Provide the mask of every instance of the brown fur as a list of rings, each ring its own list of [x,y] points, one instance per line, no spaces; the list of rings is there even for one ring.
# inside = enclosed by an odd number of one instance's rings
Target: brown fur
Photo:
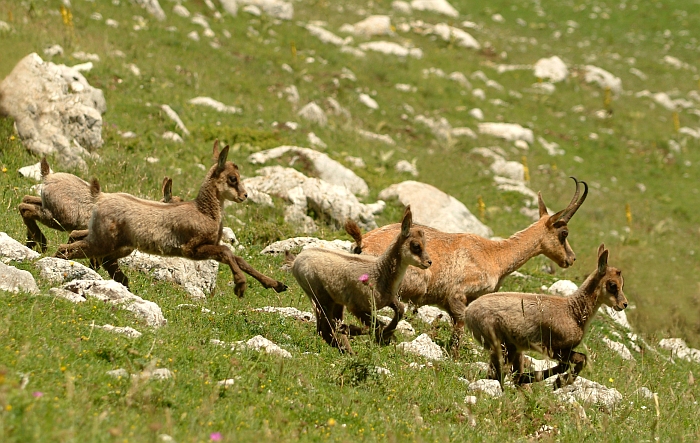
[[[230,266],[234,278],[236,295],[242,297],[247,286],[244,272],[254,277],[266,288],[272,288],[278,292],[286,290],[286,285],[260,273],[241,258],[233,255],[229,248],[219,244],[223,227],[223,206],[225,199],[240,203],[248,197],[241,180],[237,165],[227,160],[228,145],[219,154],[217,141],[214,145],[214,154],[217,158],[217,163],[209,169],[196,200],[169,204],[141,199],[125,193],[106,194],[101,192],[97,197],[88,226],[88,231],[76,233],[81,239],[73,243],[59,246],[56,256],[63,258],[98,258],[107,256],[122,257],[127,255],[134,249],[153,254],[165,256],[178,256],[196,260],[213,259]]]
[[[586,198],[588,188],[585,182],[579,182],[575,179],[576,189],[574,196],[567,208],[549,217],[540,193],[538,197],[540,219],[527,228],[504,240],[489,240],[474,234],[445,233],[429,227],[422,227],[425,233],[428,252],[435,260],[430,269],[424,270],[413,268],[409,269],[401,287],[400,296],[403,300],[410,300],[415,306],[436,305],[447,311],[453,320],[454,328],[452,339],[453,352],[457,352],[464,327],[464,312],[468,304],[484,294],[497,291],[505,278],[533,257],[543,254],[565,269],[575,262],[575,255],[568,242],[568,221]],[[380,255],[400,228],[396,223],[372,231],[359,238],[357,233],[351,233],[356,242],[356,249],[371,255]],[[579,199],[579,183],[583,183],[585,187],[584,195]]]
[[[598,252],[598,266],[575,293],[568,297],[539,294],[515,293],[495,293],[482,296],[466,309],[465,318],[467,325],[477,339],[491,353],[490,378],[498,380],[503,384],[502,357],[502,347],[506,348],[507,365],[513,368],[516,383],[528,383],[566,372],[573,365],[572,373],[564,377],[560,376],[555,384],[555,389],[573,381],[586,364],[586,355],[572,350],[582,342],[588,325],[600,306],[604,304],[620,311],[626,308],[628,303],[623,291],[624,280],[619,269],[607,266],[608,252],[601,243]],[[522,352],[529,350],[536,351],[560,362],[555,368],[528,374],[524,374],[524,362]]]
[[[390,339],[404,312],[404,307],[398,298],[398,290],[407,268],[411,265],[426,269],[432,264],[425,247],[425,239],[422,229],[412,228],[412,213],[407,206],[401,226],[401,230],[381,256],[377,257],[356,255],[337,251],[315,248],[303,250],[295,259],[292,269],[293,275],[314,305],[317,321],[317,331],[326,342],[342,351],[352,353],[352,349],[342,325],[344,308],[347,307],[350,312],[360,319],[365,326],[372,327],[374,312],[388,305],[395,311],[394,319],[386,327],[375,320],[375,336],[378,342],[384,342]],[[367,281],[359,280],[366,273]]]

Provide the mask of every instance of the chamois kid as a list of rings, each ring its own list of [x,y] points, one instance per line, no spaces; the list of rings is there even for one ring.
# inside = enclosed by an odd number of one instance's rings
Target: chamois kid
[[[464,315],[467,305],[482,295],[497,291],[506,277],[534,257],[543,254],[563,268],[573,265],[576,257],[567,240],[569,232],[567,224],[585,200],[588,192],[588,185],[573,178],[576,184],[575,194],[566,208],[550,216],[541,196],[538,192],[539,220],[523,230],[504,240],[492,240],[468,233],[447,233],[425,226],[421,226],[425,234],[428,252],[434,259],[434,264],[429,270],[409,269],[401,286],[399,295],[404,300],[410,300],[414,306],[436,305],[447,311],[453,320],[452,353],[457,354],[464,327]],[[395,236],[399,228],[396,223],[373,230],[363,236],[348,231],[357,243],[353,252],[374,255],[380,255]],[[584,193],[580,196],[580,182],[584,185]],[[359,228],[353,231],[359,233]]]
[[[400,231],[393,241],[379,257],[353,254],[317,248],[304,249],[294,260],[292,272],[297,281],[314,305],[317,322],[317,331],[327,343],[343,352],[353,353],[348,338],[346,326],[342,324],[345,307],[367,327],[371,327],[373,322],[373,312],[387,306],[392,308],[396,314],[388,326],[383,325],[375,319],[375,338],[380,342],[389,341],[404,313],[404,307],[398,298],[398,289],[409,265],[416,266],[426,270],[432,263],[426,250],[423,230],[413,227],[411,209],[407,207],[404,214]]]
[[[229,265],[233,274],[235,295],[242,297],[247,287],[244,271],[256,279],[266,288],[273,288],[277,293],[286,290],[286,285],[260,273],[241,258],[233,255],[229,248],[219,244],[223,227],[223,205],[226,200],[242,203],[248,196],[241,181],[237,165],[227,160],[229,146],[218,152],[218,139],[214,145],[214,156],[218,161],[210,168],[195,200],[168,204],[141,199],[125,193],[100,193],[98,181],[92,180],[91,191],[95,202],[87,231],[73,232],[72,236],[80,240],[59,246],[56,256],[62,258],[98,258],[108,256],[119,258],[127,255],[134,249],[157,255],[168,256],[179,256],[195,260],[213,259]]]
[[[603,303],[619,312],[627,307],[628,302],[623,292],[624,281],[619,269],[608,266],[608,251],[602,243],[598,250],[598,267],[592,272],[575,293],[568,297],[550,295],[506,292],[484,295],[469,305],[465,314],[466,323],[476,339],[490,352],[490,364],[489,377],[498,380],[503,387],[502,348],[505,347],[507,366],[513,369],[515,382],[519,384],[540,381],[553,375],[566,373],[573,364],[571,373],[558,377],[555,383],[555,389],[572,383],[586,364],[587,358],[585,354],[574,351],[583,338],[592,318]],[[522,352],[528,350],[536,351],[558,361],[559,365],[544,371],[538,371],[533,374],[524,374],[524,360]]]

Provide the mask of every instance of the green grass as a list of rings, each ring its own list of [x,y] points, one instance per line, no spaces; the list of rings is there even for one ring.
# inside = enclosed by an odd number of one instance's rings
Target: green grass
[[[591,185],[589,197],[571,222],[570,241],[579,258],[574,268],[543,274],[546,258],[534,258],[522,269],[531,279],[507,279],[503,289],[533,292],[563,277],[580,283],[593,267],[597,246],[604,241],[611,253],[610,263],[625,272],[625,293],[636,308],[627,312],[634,327],[652,346],[662,337],[681,336],[700,348],[699,237],[700,199],[695,181],[700,163],[699,142],[675,132],[671,113],[634,92],[678,91],[676,98],[698,89],[698,73],[659,62],[667,54],[693,65],[698,58],[698,2],[627,2],[624,11],[616,4],[560,2],[545,5],[542,17],[530,1],[452,1],[462,13],[458,21],[418,11],[412,17],[429,23],[475,21],[482,27],[469,31],[486,47],[480,51],[465,50],[427,36],[404,32],[387,40],[409,41],[424,51],[424,59],[401,59],[369,53],[359,60],[315,39],[296,23],[325,19],[330,31],[363,18],[359,11],[391,13],[390,1],[295,1],[295,20],[279,23],[267,17],[254,18],[243,12],[218,22],[201,0],[182,3],[191,11],[207,16],[222,48],[211,49],[205,36],[195,43],[184,36],[200,27],[170,12],[173,2],[162,1],[168,19],[161,24],[129,1],[72,2],[73,29],[63,25],[58,0],[17,2],[0,0],[0,19],[10,23],[14,31],[1,34],[0,78],[6,76],[23,56],[58,42],[66,53],[51,61],[73,65],[75,51],[98,53],[101,59],[86,76],[91,84],[102,89],[107,101],[100,161],[89,161],[88,171],[72,171],[84,177],[98,177],[105,191],[123,191],[157,200],[163,175],[174,177],[174,194],[193,199],[204,175],[196,164],[210,165],[212,139],[234,144],[231,155],[248,177],[257,169],[245,160],[249,153],[285,144],[308,146],[305,135],[312,130],[328,144],[327,154],[343,163],[346,155],[362,156],[368,168],[355,171],[370,184],[369,202],[387,185],[410,178],[392,170],[397,159],[417,160],[420,178],[461,200],[475,214],[479,196],[486,204],[486,222],[498,236],[507,236],[531,223],[519,211],[524,197],[497,191],[483,158],[469,153],[476,146],[500,146],[513,161],[526,157],[533,190],[541,190],[547,205],[556,210],[565,206],[572,194],[571,174]],[[466,386],[458,377],[474,380],[483,376],[470,364],[487,358],[472,342],[456,360],[447,360],[418,371],[407,366],[417,359],[359,337],[353,344],[357,357],[339,355],[314,335],[314,326],[251,310],[270,304],[310,310],[309,302],[289,274],[278,271],[282,259],[257,253],[268,243],[297,234],[283,222],[283,203],[271,209],[248,203],[227,209],[227,222],[246,248],[242,255],[263,272],[289,284],[289,292],[274,295],[252,280],[244,300],[233,297],[230,270],[221,269],[216,294],[204,303],[215,315],[176,308],[189,300],[183,289],[132,272],[133,292],[160,305],[169,324],[157,331],[135,324],[145,335],[134,341],[92,328],[91,324],[133,325],[129,314],[92,301],[77,305],[43,296],[0,294],[0,441],[155,441],[162,432],[182,441],[208,441],[211,433],[222,432],[225,441],[336,440],[442,441],[453,440],[524,440],[544,423],[557,427],[562,441],[698,440],[698,385],[687,382],[695,366],[681,361],[671,362],[653,352],[635,354],[635,362],[622,361],[599,340],[615,328],[605,316],[598,317],[584,343],[592,363],[582,376],[618,389],[625,398],[613,412],[586,405],[587,420],[579,420],[576,408],[560,403],[545,386],[509,390],[499,399],[480,398],[475,406],[465,405]],[[537,142],[527,151],[518,151],[509,143],[483,136],[441,144],[406,112],[406,103],[418,114],[446,117],[453,127],[477,127],[466,111],[479,106],[488,120],[520,123],[567,151],[563,157],[549,157]],[[571,67],[594,64],[621,76],[626,93],[612,99],[612,118],[599,120],[594,113],[604,107],[604,91],[585,83],[578,69],[548,97],[523,92],[537,81],[528,70],[496,74],[493,63],[529,64],[558,54]],[[16,175],[17,168],[37,162],[13,135],[12,121],[0,118],[0,230],[21,241],[26,231],[15,208],[34,183]],[[331,116],[325,129],[302,122],[282,91],[295,84],[304,103],[334,97],[353,114],[351,121]],[[479,69],[506,88],[499,92],[472,78],[473,87],[485,89],[488,101],[480,101],[449,80],[422,76],[422,70],[433,67],[470,74]],[[251,352],[233,352],[210,344],[208,340],[243,341],[259,333],[288,349],[295,357],[285,361]],[[143,382],[111,379],[104,372],[121,367],[134,373],[154,365],[176,370],[174,380]],[[163,141],[159,135],[176,127],[159,108],[169,103],[193,133],[182,145]],[[186,103],[200,94],[244,109],[241,115],[227,115]],[[388,162],[381,159],[390,148],[364,139],[353,131],[355,127],[391,135],[398,142]],[[426,326],[409,314],[411,324],[444,346],[451,335],[447,325]],[[378,111],[369,111],[357,99],[357,93],[377,91]],[[641,385],[659,393],[659,417],[653,403],[634,394]],[[392,202],[378,220],[381,225],[399,220],[401,210]],[[66,235],[45,229],[52,254]],[[699,127],[698,116],[681,111],[680,126]],[[32,265],[12,263],[35,274],[44,295],[49,290]],[[298,131],[273,128],[273,122],[298,121]],[[147,30],[133,31],[133,15],[147,18]],[[396,82],[417,86],[416,94],[396,91]],[[325,226],[319,235],[326,238],[348,237]],[[628,72],[632,65],[650,76],[645,82]],[[215,382],[235,377],[234,386],[222,391]],[[340,77],[345,66],[356,74],[356,83]],[[372,373],[375,365],[390,369],[391,378]],[[118,131],[135,131],[140,137],[125,141]],[[136,78],[125,64],[134,62],[142,72]],[[117,30],[104,26],[107,17],[119,21]],[[681,153],[671,152],[669,140],[681,143]],[[21,374],[28,374],[30,384],[20,390]],[[497,98],[509,103],[505,108],[488,102]],[[102,13],[103,21],[89,19],[93,11]],[[393,13],[393,24],[410,19]],[[569,35],[568,19],[580,25]],[[153,165],[144,161],[148,155],[161,159]],[[497,11],[506,23],[490,20]],[[521,91],[522,99],[507,94],[510,90]],[[284,62],[294,69],[293,75],[282,69]],[[468,426],[470,413],[478,425]],[[122,50],[125,58],[109,55]]]

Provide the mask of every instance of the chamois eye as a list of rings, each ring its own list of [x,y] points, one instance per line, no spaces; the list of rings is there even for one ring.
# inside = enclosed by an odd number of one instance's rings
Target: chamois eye
[[[421,245],[416,243],[412,243],[410,247],[411,251],[415,254],[420,254],[422,251]]]
[[[564,230],[559,234],[560,238],[560,241],[563,242],[567,239],[568,235],[568,230]]]
[[[617,294],[618,290],[617,284],[613,282],[608,282],[608,292],[609,292],[613,294]]]
[[[234,186],[235,186],[237,182],[237,178],[234,176],[230,176],[229,175],[228,180],[229,185]]]

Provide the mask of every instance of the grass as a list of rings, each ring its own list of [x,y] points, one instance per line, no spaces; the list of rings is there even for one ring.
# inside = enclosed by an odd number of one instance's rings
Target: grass
[[[130,2],[72,2],[73,27],[63,23],[58,0],[17,2],[0,0],[0,17],[14,30],[1,34],[0,78],[6,76],[23,56],[58,42],[66,52],[52,61],[74,65],[73,51],[96,53],[102,58],[85,77],[105,94],[107,103],[99,161],[89,161],[88,171],[72,171],[84,177],[98,176],[104,189],[158,199],[162,176],[174,176],[174,194],[193,199],[204,175],[197,164],[209,165],[213,138],[234,144],[232,154],[245,175],[252,176],[256,167],[245,160],[249,153],[285,144],[308,146],[305,135],[312,130],[328,144],[327,154],[343,163],[346,155],[362,156],[368,168],[355,171],[369,183],[371,202],[384,187],[409,178],[392,170],[395,161],[416,159],[421,180],[448,192],[477,214],[479,196],[486,203],[486,222],[498,236],[507,236],[531,223],[519,210],[525,203],[520,195],[496,191],[485,160],[469,152],[476,146],[500,146],[512,160],[527,160],[533,190],[541,190],[546,203],[555,210],[564,207],[573,193],[570,174],[591,184],[591,195],[571,222],[570,241],[579,258],[576,267],[549,275],[542,270],[549,260],[534,258],[522,270],[530,279],[507,279],[503,289],[532,291],[563,277],[580,283],[593,267],[597,245],[604,241],[611,252],[610,263],[624,270],[626,294],[636,309],[627,312],[634,327],[652,346],[663,336],[681,336],[700,347],[700,295],[698,291],[700,199],[695,183],[700,163],[698,141],[675,131],[672,113],[633,93],[646,89],[682,97],[699,87],[697,73],[660,62],[666,54],[691,64],[698,58],[697,3],[628,1],[624,6],[587,1],[543,5],[545,16],[538,15],[536,3],[521,1],[452,1],[462,13],[458,21],[419,11],[412,17],[429,23],[475,21],[481,28],[469,31],[485,46],[481,51],[466,50],[428,36],[404,32],[388,40],[410,42],[424,51],[424,59],[401,59],[369,53],[359,60],[319,41],[296,23],[325,19],[330,30],[361,20],[363,12],[390,13],[390,1],[295,1],[295,20],[286,23],[243,13],[217,21],[201,0],[182,3],[190,10],[207,16],[222,48],[210,48],[206,36],[194,43],[184,35],[202,28],[170,12],[171,2],[161,2],[169,18],[161,24]],[[262,209],[250,203],[227,208],[227,221],[244,245],[243,256],[263,272],[290,284],[289,292],[274,295],[251,280],[245,299],[233,298],[228,269],[221,269],[216,295],[203,303],[214,315],[176,308],[191,301],[181,288],[130,272],[134,293],[160,304],[169,325],[156,331],[134,324],[144,335],[135,341],[92,328],[91,324],[134,325],[131,315],[91,301],[77,305],[48,297],[3,293],[0,298],[0,441],[153,441],[165,433],[179,441],[209,441],[213,433],[221,433],[224,441],[277,440],[525,440],[545,423],[557,428],[559,441],[698,440],[698,385],[689,381],[696,366],[647,351],[626,363],[600,341],[617,328],[604,316],[598,316],[584,344],[592,363],[582,376],[618,389],[625,399],[611,412],[587,404],[585,421],[574,406],[561,403],[543,386],[508,391],[499,399],[480,398],[474,406],[465,404],[466,386],[458,377],[474,380],[484,376],[471,364],[487,357],[471,342],[458,358],[415,371],[407,365],[417,359],[359,337],[353,344],[357,357],[341,356],[314,335],[312,325],[252,310],[268,304],[310,310],[309,302],[290,276],[278,270],[282,258],[260,256],[259,251],[270,242],[296,235],[294,228],[283,223],[283,203]],[[501,140],[487,137],[440,142],[408,113],[405,103],[421,114],[446,117],[453,127],[477,127],[467,110],[479,106],[488,120],[520,123],[566,150],[565,156],[551,157],[536,143],[524,152]],[[621,76],[625,92],[606,105],[604,91],[585,83],[578,69],[549,96],[525,92],[537,81],[528,70],[496,74],[493,63],[526,64],[557,54],[571,67],[594,64]],[[1,228],[16,240],[24,239],[24,226],[14,209],[33,183],[16,175],[17,168],[37,162],[15,137],[10,119],[0,119]],[[213,337],[230,343],[259,334],[277,342],[295,356],[286,361],[252,352],[234,352],[208,343]],[[472,77],[473,88],[483,88],[488,100],[482,102],[450,80],[423,76],[422,70],[434,67],[467,74],[480,70],[506,88],[501,92]],[[332,96],[351,112],[352,120],[332,116],[324,129],[297,118],[297,109],[313,99],[320,103]],[[121,367],[134,374],[153,366],[170,368],[173,380],[142,382],[110,378],[104,372]],[[182,145],[164,141],[159,135],[176,127],[159,108],[169,103],[193,133]],[[186,103],[201,94],[244,109],[241,115],[227,115]],[[411,324],[444,346],[451,335],[447,325],[427,326],[409,314]],[[355,133],[355,127],[391,135],[398,143],[393,149],[367,140]],[[357,100],[358,92],[373,93],[381,109],[371,112]],[[378,220],[380,225],[399,220],[400,208],[392,202]],[[634,393],[642,385],[659,394],[659,409]],[[284,88],[295,84],[302,99],[296,108],[285,99]],[[45,230],[52,254],[66,234]],[[698,115],[680,112],[680,126],[698,127]],[[12,263],[35,274],[44,295],[49,288],[32,265]],[[298,131],[274,128],[273,122],[298,121]],[[135,14],[147,19],[147,29],[133,31]],[[417,86],[416,94],[397,91],[396,82]],[[322,238],[348,237],[322,226]],[[215,382],[234,377],[234,385],[223,391]],[[646,82],[628,72],[634,66],[649,76]],[[594,113],[608,107],[613,117],[599,120]],[[121,139],[119,131],[136,131],[137,139]],[[389,368],[393,376],[376,375],[374,366]],[[343,67],[352,70],[358,81],[342,77]],[[107,17],[119,21],[117,29],[105,27]],[[142,76],[132,74],[127,63],[137,64]],[[495,12],[504,16],[504,24],[490,19]],[[671,150],[671,139],[681,144],[681,152]],[[393,24],[411,19],[393,14]],[[100,12],[104,20],[91,20],[91,13]],[[160,158],[156,164],[143,161],[148,156]]]

